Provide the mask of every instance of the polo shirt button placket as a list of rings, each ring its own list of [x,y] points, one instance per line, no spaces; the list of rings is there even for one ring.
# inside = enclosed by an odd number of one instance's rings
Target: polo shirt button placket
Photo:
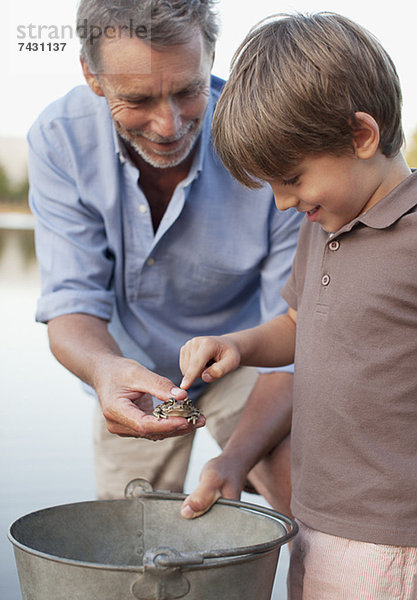
[[[330,282],[330,276],[327,274],[325,274],[322,276],[321,283],[323,286],[328,286]]]

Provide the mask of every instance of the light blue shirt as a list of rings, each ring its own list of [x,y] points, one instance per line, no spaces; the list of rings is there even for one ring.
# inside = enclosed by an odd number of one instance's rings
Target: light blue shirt
[[[224,333],[249,327],[288,309],[279,293],[290,272],[301,217],[295,211],[277,212],[270,187],[253,191],[240,186],[222,165],[211,144],[211,119],[222,81],[212,77],[212,92],[194,160],[188,177],[178,185],[155,234],[147,200],[138,184],[139,171],[123,156],[105,98],[96,96],[87,86],[77,87],[47,108],[33,125],[28,135],[29,149],[30,203],[36,219],[36,248],[41,271],[42,289],[36,313],[37,320],[43,322],[67,313],[86,313],[110,321],[109,329],[125,354],[178,384],[181,378],[178,363],[179,348],[192,336]]]

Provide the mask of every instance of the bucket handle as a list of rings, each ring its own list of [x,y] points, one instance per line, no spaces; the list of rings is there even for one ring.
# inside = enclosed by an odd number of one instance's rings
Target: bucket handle
[[[191,585],[181,569],[176,567],[181,563],[182,555],[177,551],[169,547],[161,547],[149,550],[144,554],[143,561],[144,573],[133,585],[131,589],[132,594],[136,600],[148,600],[151,598],[161,600],[172,600],[182,598],[188,595]],[[175,561],[175,568],[167,568],[165,565],[161,565],[161,558],[172,557]]]
[[[160,552],[158,548],[150,550],[153,557],[153,565],[162,569],[179,567],[184,565],[197,564],[202,564],[205,559],[210,559],[257,554],[267,552],[277,547],[277,540],[257,544],[230,549],[231,548],[194,552],[178,552],[165,554]],[[298,525],[290,518],[269,508],[245,502],[219,498],[215,504],[231,506],[245,509],[251,512],[260,513],[278,520],[285,525],[287,533],[278,539],[280,546],[293,538],[298,533]],[[125,497],[129,499],[136,498],[143,498],[173,500],[184,500],[186,495],[163,490],[154,490],[148,481],[141,479],[137,479],[130,482],[125,488]]]

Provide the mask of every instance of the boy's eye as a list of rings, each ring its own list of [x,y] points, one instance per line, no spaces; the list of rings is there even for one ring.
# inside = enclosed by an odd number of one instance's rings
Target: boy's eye
[[[288,179],[282,179],[283,186],[284,185],[294,185],[298,182],[299,178],[299,176],[298,175]]]

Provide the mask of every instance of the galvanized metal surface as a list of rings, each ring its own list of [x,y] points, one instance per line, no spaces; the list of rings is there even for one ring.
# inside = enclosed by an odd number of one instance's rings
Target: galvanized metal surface
[[[271,594],[280,547],[296,534],[296,524],[286,517],[264,507],[222,499],[203,517],[188,522],[180,517],[180,507],[185,495],[151,490],[144,481],[134,481],[127,487],[125,500],[85,502],[54,507],[24,516],[11,526],[9,536],[14,546],[23,600],[166,600],[184,598],[192,600],[269,600]]]

